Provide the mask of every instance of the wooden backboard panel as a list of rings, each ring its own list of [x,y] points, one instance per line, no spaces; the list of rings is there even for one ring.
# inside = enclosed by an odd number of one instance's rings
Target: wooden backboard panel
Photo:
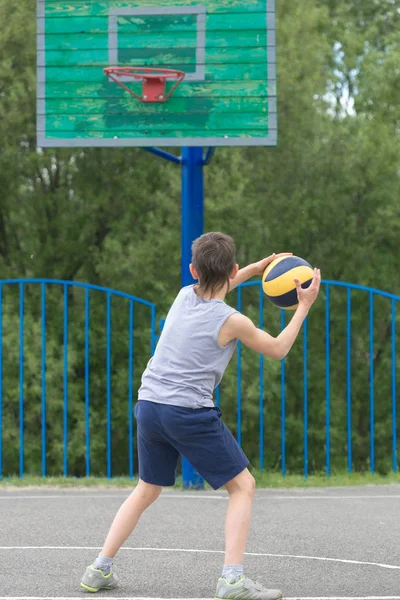
[[[82,146],[225,146],[276,145],[277,139],[275,9],[273,0],[115,0],[105,1],[83,0],[38,0],[38,145],[43,147]],[[105,76],[103,70],[106,66],[138,66],[180,69],[185,72],[185,79],[166,103],[142,103]],[[142,83],[124,80],[124,84],[141,94]]]

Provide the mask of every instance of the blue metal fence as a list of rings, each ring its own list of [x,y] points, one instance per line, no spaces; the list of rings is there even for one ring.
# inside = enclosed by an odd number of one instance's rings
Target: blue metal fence
[[[140,304],[148,308],[148,322],[141,322],[142,328],[146,327],[148,331],[148,358],[154,352],[156,341],[156,308],[153,303],[122,292],[84,283],[44,279],[0,280],[0,477],[4,476],[3,463],[3,421],[5,412],[3,376],[3,324],[4,320],[3,309],[4,290],[8,287],[19,287],[19,452],[19,476],[23,477],[25,473],[25,426],[26,420],[25,407],[26,403],[25,390],[25,362],[26,358],[25,341],[26,292],[32,284],[41,288],[40,318],[41,328],[41,476],[46,477],[48,456],[47,445],[48,429],[49,425],[47,415],[48,403],[52,401],[47,396],[47,363],[46,350],[48,317],[47,310],[47,291],[49,287],[58,288],[62,291],[63,305],[63,334],[62,338],[63,352],[63,463],[62,475],[69,475],[69,375],[68,369],[69,351],[69,311],[70,307],[69,294],[70,289],[82,289],[84,294],[84,376],[85,436],[85,476],[91,476],[90,375],[90,302],[92,292],[100,292],[105,295],[106,307],[105,339],[106,351],[106,471],[107,477],[112,477],[112,400],[111,377],[112,305],[112,299],[119,298],[125,299],[129,325],[126,334],[128,341],[128,411],[127,415],[128,431],[129,476],[134,477],[134,432],[133,417],[134,395],[133,383],[134,353],[134,321],[135,307]]]
[[[386,371],[390,380],[391,412],[391,427],[385,431],[387,438],[391,437],[391,468],[396,473],[398,468],[397,449],[397,384],[396,329],[396,305],[400,300],[400,296],[365,286],[328,280],[323,280],[322,285],[321,296],[324,297],[325,312],[324,335],[325,373],[319,372],[318,377],[325,380],[324,391],[325,419],[325,438],[324,442],[325,460],[324,470],[327,475],[331,474],[332,449],[331,444],[331,389],[332,363],[338,358],[331,353],[331,337],[333,316],[331,305],[332,289],[345,292],[345,332],[342,347],[339,352],[344,353],[346,362],[345,375],[346,384],[344,401],[346,406],[347,459],[346,464],[349,474],[353,469],[353,441],[356,434],[353,429],[352,418],[352,356],[354,352],[352,348],[352,301],[354,294],[361,293],[363,297],[368,298],[368,320],[363,326],[368,342],[368,361],[369,379],[368,383],[369,443],[369,470],[373,475],[376,465],[376,446],[375,433],[377,425],[375,413],[376,389],[375,356],[376,350],[375,331],[377,327],[375,306],[377,297],[391,302],[380,313],[381,328],[389,324],[390,336],[387,346],[390,350],[390,368]],[[309,473],[309,374],[310,368],[309,357],[310,345],[309,324],[310,318],[315,319],[314,313],[317,309],[313,308],[311,316],[305,320],[303,327],[302,358],[303,438],[297,449],[303,451],[303,474],[306,479]],[[285,476],[287,468],[286,434],[287,422],[287,364],[290,360],[290,356],[281,362],[280,379],[281,412],[280,425],[281,451],[280,455],[281,473]],[[264,431],[265,412],[264,407],[266,383],[264,377],[264,359],[260,356],[259,385],[259,466],[263,471],[265,462]],[[256,288],[259,296],[259,327],[264,328],[264,306],[262,289],[259,282],[247,282],[238,290],[236,307],[241,312],[243,308],[243,288]],[[241,344],[238,345],[238,359],[237,440],[242,443],[242,422],[241,418],[242,402]],[[282,309],[280,327],[284,328],[288,321],[288,313]],[[224,398],[219,390],[218,397],[218,404],[223,406]]]
[[[353,284],[331,281],[323,281],[320,301],[304,324],[302,338],[293,351],[295,364],[298,357],[296,378],[301,378],[298,387],[295,409],[302,412],[302,431],[295,440],[295,454],[302,457],[302,471],[306,478],[310,471],[310,432],[314,437],[311,444],[319,443],[324,456],[324,471],[330,476],[338,444],[332,422],[343,395],[343,414],[346,469],[351,473],[354,467],[354,441],[358,439],[353,420],[354,386],[353,367],[360,363],[368,369],[367,407],[369,447],[368,460],[369,469],[373,474],[376,469],[377,427],[381,441],[383,426],[391,447],[389,460],[393,471],[397,471],[397,426],[396,305],[400,297],[382,291]],[[134,363],[137,350],[135,344],[137,331],[144,333],[148,357],[154,352],[157,337],[155,304],[122,292],[83,283],[41,279],[0,281],[0,477],[13,474],[4,470],[4,419],[8,409],[4,400],[7,394],[4,383],[5,291],[11,288],[18,291],[18,311],[13,310],[18,323],[19,354],[18,363],[18,401],[12,405],[18,407],[18,432],[19,476],[24,477],[26,453],[25,437],[29,406],[26,396],[26,362],[31,349],[26,345],[27,292],[32,284],[40,289],[40,310],[36,317],[41,333],[40,365],[41,401],[40,413],[41,475],[46,478],[49,447],[48,412],[49,406],[47,360],[48,329],[53,318],[48,309],[48,289],[60,289],[62,300],[62,326],[61,330],[63,395],[62,422],[62,475],[70,475],[69,456],[70,375],[69,371],[71,290],[80,288],[83,295],[83,354],[82,375],[84,379],[84,472],[86,476],[93,474],[91,466],[91,376],[91,300],[93,292],[100,292],[104,296],[105,314],[103,337],[105,341],[105,473],[110,479],[113,475],[112,448],[113,435],[112,348],[114,318],[113,299],[118,297],[126,300],[127,383],[127,413],[126,417],[128,465],[126,475],[135,476],[134,429],[133,409],[137,390],[134,381]],[[246,351],[239,342],[232,373],[227,375],[228,387],[223,382],[216,392],[215,403],[222,407],[241,445],[245,447],[257,437],[259,469],[263,470],[279,463],[281,474],[286,475],[293,451],[288,454],[288,441],[291,429],[289,400],[294,396],[287,388],[291,378],[291,353],[288,359],[282,360],[278,371],[271,371],[271,363],[261,355],[258,359],[245,356]],[[247,282],[238,288],[236,298],[237,309],[249,314],[261,328],[272,323],[278,331],[288,322],[288,312],[281,311],[280,320],[276,309],[265,302],[260,283]],[[379,375],[390,391],[390,414],[376,418],[376,411],[383,415],[376,387],[376,353],[378,349],[387,354],[384,373]],[[316,396],[310,397],[310,386],[316,379],[323,392],[324,422],[318,430],[318,440],[310,424],[314,417]],[[258,423],[251,436],[247,435],[242,416],[249,400],[258,412]],[[277,442],[272,451],[272,461],[265,448],[269,441],[266,430],[272,417],[279,426],[279,432],[274,433]],[[281,395],[273,416],[266,410],[266,401],[272,395]],[[137,305],[145,306],[148,313],[146,319],[135,320]],[[318,375],[312,377],[317,347],[318,355]],[[344,361],[343,372],[337,372],[337,364]],[[246,390],[256,384],[257,391],[251,394]],[[381,298],[388,303],[377,308]],[[343,382],[343,392],[334,389]],[[237,397],[232,401],[232,391],[235,387]],[[340,338],[335,333],[339,322]],[[361,348],[354,349],[354,339]],[[357,311],[353,308],[357,300]]]

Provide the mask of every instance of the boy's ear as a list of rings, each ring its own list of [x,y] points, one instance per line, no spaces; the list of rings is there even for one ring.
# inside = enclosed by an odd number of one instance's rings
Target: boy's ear
[[[198,274],[193,264],[192,263],[189,265],[189,269],[191,274],[193,278],[193,279],[197,280],[199,279]]]
[[[236,264],[230,276],[230,279],[234,280],[237,275],[239,270],[239,266],[240,265]]]

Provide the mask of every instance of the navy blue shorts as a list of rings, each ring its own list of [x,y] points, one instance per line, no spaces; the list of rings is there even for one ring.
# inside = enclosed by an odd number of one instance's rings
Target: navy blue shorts
[[[184,456],[205,480],[215,489],[222,487],[245,469],[250,462],[221,418],[222,412],[217,408],[208,408],[192,409],[156,403],[142,400],[136,404],[135,411],[137,430],[139,465],[139,477],[145,482],[160,486],[174,486],[179,455]]]

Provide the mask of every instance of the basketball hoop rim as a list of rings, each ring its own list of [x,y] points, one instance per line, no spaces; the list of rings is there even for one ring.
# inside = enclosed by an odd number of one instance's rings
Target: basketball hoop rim
[[[175,90],[181,83],[185,77],[185,73],[179,70],[149,67],[107,67],[103,69],[105,75],[112,81],[118,85],[138,100],[142,102],[160,102],[164,103],[169,99]],[[142,97],[123,83],[126,79],[122,80],[123,77],[142,82],[143,88]],[[167,80],[172,80],[174,83],[168,93],[166,91]]]
[[[181,81],[183,80],[186,74],[182,71],[177,69],[146,67],[106,67],[104,70],[105,75],[109,76],[113,75],[117,77],[126,76],[139,80],[146,79],[157,79],[161,80],[174,79]]]

